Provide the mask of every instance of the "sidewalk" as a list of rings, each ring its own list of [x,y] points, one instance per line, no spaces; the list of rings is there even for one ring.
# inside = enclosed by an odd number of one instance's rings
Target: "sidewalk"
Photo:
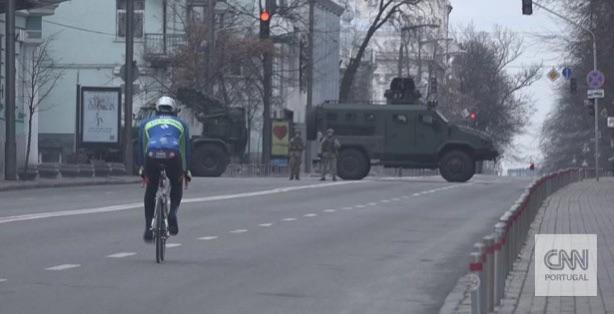
[[[92,185],[123,184],[132,184],[141,182],[140,178],[136,176],[116,176],[114,177],[85,177],[71,178],[49,179],[39,179],[31,181],[18,181],[20,180],[12,181],[0,180],[0,191],[20,190],[25,189],[46,188],[80,186]]]
[[[569,185],[550,197],[540,211],[533,225],[533,229],[529,236],[529,240],[523,249],[519,260],[515,264],[514,269],[506,287],[505,297],[496,313],[576,313],[581,314],[614,313],[614,178],[602,178],[598,184],[593,178]],[[534,283],[534,260],[533,253],[535,233],[546,234],[597,234],[598,252],[598,297],[536,297]]]

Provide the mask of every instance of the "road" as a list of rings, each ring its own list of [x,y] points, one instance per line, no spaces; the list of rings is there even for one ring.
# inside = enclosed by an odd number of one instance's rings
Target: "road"
[[[321,183],[312,178],[298,182],[275,178],[197,178],[185,193],[179,217],[180,234],[170,239],[166,263],[159,265],[154,262],[154,246],[141,242],[144,220],[140,204],[144,190],[136,185],[101,186],[0,192],[0,313],[354,313],[436,313],[459,277],[466,272],[467,252],[471,245],[488,231],[494,221],[514,202],[529,183],[528,179],[479,176],[466,184],[450,184],[439,178],[390,178]]]

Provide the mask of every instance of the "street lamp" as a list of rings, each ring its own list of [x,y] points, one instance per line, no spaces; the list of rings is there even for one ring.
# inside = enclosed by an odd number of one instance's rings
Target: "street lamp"
[[[425,27],[432,28],[439,28],[440,25],[432,23],[428,23],[424,24],[421,24],[405,26],[401,28],[401,40],[399,49],[398,72],[398,77],[402,77],[402,72],[404,57],[404,45],[410,40],[404,35],[410,31],[414,31],[417,29]]]
[[[593,70],[597,72],[597,41],[595,33],[590,29],[560,14],[550,9],[535,1],[532,1],[533,6],[534,5],[555,16],[560,18],[582,30],[590,34],[592,38],[593,58]],[[593,99],[594,103],[594,119],[595,127],[594,125],[595,139],[595,150],[594,154],[595,162],[595,171],[596,181],[599,181],[599,131],[598,114],[599,116],[598,107],[598,98]],[[523,1],[523,10],[526,3],[527,7],[531,1]],[[526,10],[528,15],[529,11],[530,10]],[[532,10],[530,12],[532,15]]]

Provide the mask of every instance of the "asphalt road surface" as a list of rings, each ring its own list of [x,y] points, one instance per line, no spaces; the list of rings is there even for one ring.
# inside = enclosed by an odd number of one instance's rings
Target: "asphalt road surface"
[[[489,231],[492,224],[519,196],[529,183],[528,179],[479,176],[465,184],[450,184],[439,178],[389,178],[321,183],[312,177],[299,182],[276,178],[197,178],[185,193],[179,216],[180,235],[169,239],[166,263],[155,264],[155,247],[141,242],[144,221],[141,203],[144,189],[136,185],[98,186],[0,192],[0,313],[281,313],[436,313],[459,277],[466,273],[467,254],[473,243]]]

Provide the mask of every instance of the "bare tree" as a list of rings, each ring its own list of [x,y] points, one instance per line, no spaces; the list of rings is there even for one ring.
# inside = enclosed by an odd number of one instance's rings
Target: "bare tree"
[[[382,26],[391,21],[394,16],[405,10],[410,10],[423,0],[376,0],[371,6],[375,11],[374,17],[369,22],[369,26],[364,36],[361,41],[357,51],[355,57],[351,58],[343,74],[340,87],[339,96],[339,101],[346,101],[349,97],[355,76],[358,71],[360,65],[371,40],[376,33]]]
[[[26,154],[24,164],[24,173],[28,173],[29,159],[31,151],[32,123],[34,115],[41,110],[40,106],[53,90],[59,79],[63,76],[63,72],[57,69],[54,65],[55,63],[49,52],[49,48],[52,38],[49,38],[37,47],[33,48],[26,57],[27,61],[29,65],[26,70],[24,76],[25,83],[24,93],[25,103],[28,116],[28,126],[26,150]]]
[[[506,149],[515,135],[521,132],[528,122],[529,115],[532,111],[531,99],[520,92],[540,78],[540,65],[530,65],[514,73],[510,73],[508,66],[517,60],[522,54],[522,42],[512,32],[498,28],[491,34],[484,32],[477,32],[470,26],[463,30],[463,37],[458,39],[459,45],[465,52],[455,58],[452,64],[452,78],[448,83],[446,101],[441,104],[442,108],[449,116],[459,119],[464,119],[461,113],[465,110],[477,112],[477,119],[473,126],[490,134],[500,149]]]

